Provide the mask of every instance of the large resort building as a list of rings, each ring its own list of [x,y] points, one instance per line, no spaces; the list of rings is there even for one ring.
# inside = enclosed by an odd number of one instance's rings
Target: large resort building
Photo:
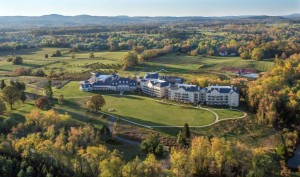
[[[94,73],[91,78],[85,81],[80,81],[80,90],[83,91],[106,90],[117,91],[134,91],[140,89],[145,94],[153,97],[162,98],[166,98],[175,101],[186,103],[198,104],[217,105],[217,106],[224,105],[235,107],[239,107],[239,93],[236,87],[230,86],[210,86],[203,88],[197,85],[183,84],[183,79],[171,76],[161,76],[157,73],[150,73],[146,74],[143,78],[133,78],[135,79],[119,77],[117,74],[105,75],[97,73]]]
[[[92,73],[92,77],[85,81],[81,81],[80,84],[80,90],[83,91],[95,91],[99,90],[106,91],[110,90],[113,91],[132,91],[137,89],[137,81],[134,79],[119,77],[120,76],[116,74],[106,75],[98,73]]]

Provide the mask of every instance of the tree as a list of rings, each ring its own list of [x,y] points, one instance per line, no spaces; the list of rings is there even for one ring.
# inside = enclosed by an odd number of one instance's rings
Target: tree
[[[17,56],[15,57],[14,57],[12,61],[13,65],[19,65],[23,63],[23,58],[19,57],[21,56]]]
[[[187,139],[189,139],[191,135],[190,131],[189,126],[186,122],[184,125],[183,134],[184,132],[184,137]]]
[[[14,109],[13,108],[14,103],[20,99],[20,91],[14,86],[6,86],[2,91],[2,97],[3,101],[7,102],[10,105],[10,109]]]
[[[122,170],[124,163],[120,157],[119,153],[116,151],[114,151],[111,155],[100,162],[99,168],[101,172],[101,177],[116,177],[121,176],[122,172]]]
[[[251,57],[248,51],[245,51],[241,53],[240,56],[242,59],[250,59]]]
[[[61,51],[60,50],[56,50],[56,52],[50,56],[54,57],[58,57],[62,56]]]
[[[1,80],[0,87],[1,91],[2,90],[6,87],[5,81],[3,80]]]
[[[171,169],[170,169],[175,176],[189,176],[190,171],[189,168],[188,163],[187,165],[188,160],[188,156],[187,152],[184,151],[184,149],[173,149],[171,152],[170,157]]]
[[[158,176],[162,176],[163,170],[162,164],[158,161],[156,159],[155,155],[150,153],[144,161],[143,163],[145,164],[145,177],[151,177]]]
[[[95,95],[90,98],[87,102],[87,107],[92,110],[96,112],[97,113],[106,103],[105,104],[105,99],[99,94],[97,95]]]
[[[196,49],[191,51],[191,55],[193,56],[197,56],[198,55],[199,49],[198,48]]]
[[[45,54],[45,59],[48,59],[49,55],[48,57],[48,54]]]
[[[39,77],[43,77],[46,76],[46,75],[42,69],[38,69],[35,74],[35,76]]]
[[[49,106],[50,108],[53,104],[53,98],[52,83],[50,79],[49,79],[44,89],[45,93],[45,95],[47,99]]]
[[[58,98],[58,102],[61,106],[63,104],[64,100],[64,95],[62,94],[60,94]]]
[[[26,90],[26,86],[24,82],[14,81],[16,82],[12,81],[11,80],[11,85],[16,87],[19,91],[23,91]]]
[[[25,103],[26,99],[26,95],[24,91],[21,91],[20,96],[20,100],[23,102],[21,103]]]
[[[286,59],[287,57],[286,53],[284,52],[282,52],[281,57],[281,59]]]
[[[182,145],[186,145],[186,138],[185,138],[183,133],[180,131],[179,132],[177,136],[177,144]]]
[[[6,111],[6,107],[5,103],[1,100],[0,101],[0,114],[4,114],[2,113]]]
[[[142,162],[137,156],[134,160],[129,162],[123,167],[122,172],[122,176],[125,177],[138,177],[145,176],[145,166],[143,162]]]
[[[141,150],[148,153],[152,153],[156,155],[161,156],[163,153],[162,145],[160,143],[159,135],[157,134],[151,134],[149,135],[142,141],[141,146]]]
[[[261,60],[263,58],[264,54],[264,53],[263,49],[259,48],[254,48],[251,54],[251,59],[256,60]]]
[[[132,52],[128,52],[125,56],[124,58],[123,69],[124,70],[126,70],[137,65],[138,63],[138,58],[137,54]]]
[[[93,52],[90,52],[89,57],[90,59],[94,59],[95,57]]]
[[[43,109],[45,108],[48,103],[48,101],[47,97],[44,96],[39,98],[35,101],[35,104],[38,108]]]
[[[71,54],[71,58],[73,58],[74,60],[75,56],[75,52],[72,52]]]

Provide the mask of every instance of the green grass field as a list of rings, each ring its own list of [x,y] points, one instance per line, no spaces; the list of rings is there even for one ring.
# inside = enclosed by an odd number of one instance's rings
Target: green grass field
[[[52,70],[59,72],[63,71],[68,72],[77,73],[86,71],[89,69],[82,67],[88,64],[96,63],[100,62],[104,64],[122,64],[123,57],[125,56],[126,52],[93,52],[96,59],[90,59],[89,57],[90,51],[76,52],[75,54],[75,58],[71,58],[70,49],[64,48],[37,48],[35,49],[28,49],[19,51],[18,50],[16,54],[22,57],[24,60],[23,64],[19,65],[12,65],[12,63],[8,63],[7,59],[11,54],[7,52],[0,52],[0,74],[6,74],[15,70],[16,68],[21,67],[27,68],[32,67],[38,67],[39,69],[43,69],[46,74],[47,74]],[[60,57],[51,57],[51,54],[55,53],[56,50],[60,50],[63,55]],[[49,59],[45,59],[45,54],[49,55]],[[36,69],[32,70],[36,72]]]
[[[164,69],[171,73],[187,73],[191,71],[197,71],[220,70],[224,67],[232,67],[244,69],[248,68],[258,70],[259,72],[263,72],[271,69],[274,65],[273,60],[269,59],[261,60],[263,61],[244,60],[239,57],[218,57],[212,56],[208,57],[196,56],[192,56],[180,55],[170,54],[165,56],[164,56],[153,59],[145,64],[141,66],[137,67],[137,69],[143,69],[146,71],[158,71]]]
[[[219,119],[221,120],[226,119],[242,117],[244,114],[243,112],[234,110],[224,109],[212,109],[213,111],[219,115]]]
[[[108,109],[112,109],[115,111],[107,113],[113,114],[124,117],[135,122],[143,124],[150,126],[158,125],[162,125],[181,126],[187,123],[194,126],[205,125],[214,122],[215,118],[213,114],[207,111],[197,109],[187,108],[177,106],[173,106],[159,103],[149,99],[145,97],[130,95],[104,95],[106,102],[106,104],[102,110],[107,112]]]

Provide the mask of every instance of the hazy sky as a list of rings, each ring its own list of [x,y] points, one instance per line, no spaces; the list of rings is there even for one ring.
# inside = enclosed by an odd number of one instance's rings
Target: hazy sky
[[[0,0],[0,16],[24,15],[25,16],[36,16],[48,14],[76,15],[87,14],[91,15],[108,16],[124,15],[133,16],[217,16],[240,15],[282,15],[296,13],[300,13],[300,0]]]

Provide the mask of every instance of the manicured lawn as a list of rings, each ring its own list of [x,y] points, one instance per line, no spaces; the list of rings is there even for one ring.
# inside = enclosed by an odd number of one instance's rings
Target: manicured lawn
[[[244,114],[243,112],[234,110],[226,109],[212,109],[213,111],[219,115],[219,119],[221,120],[224,119],[233,118],[237,118],[243,116]]]
[[[72,97],[84,97],[91,96],[94,94],[90,92],[83,92],[79,90],[79,82],[77,81],[72,81],[60,89],[56,89],[56,87],[54,87],[52,88],[54,93],[54,96],[57,97],[61,94],[63,94],[65,98]]]
[[[111,114],[114,114],[128,119],[138,123],[144,124],[149,126],[160,125],[166,125],[181,126],[187,123],[192,126],[205,125],[214,122],[215,118],[213,114],[207,111],[197,109],[187,108],[177,106],[173,106],[159,103],[144,97],[132,95],[104,95],[105,101],[106,99],[106,104],[102,110],[107,112]],[[109,109],[113,109],[115,111],[108,112],[108,108]]]

